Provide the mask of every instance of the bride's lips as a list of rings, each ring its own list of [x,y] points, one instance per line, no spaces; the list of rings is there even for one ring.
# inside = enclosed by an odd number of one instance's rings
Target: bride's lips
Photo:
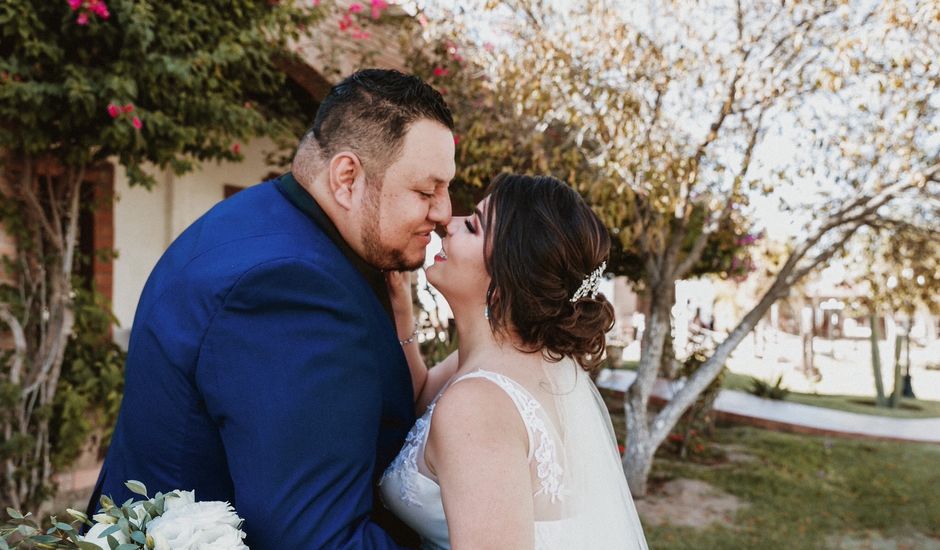
[[[435,262],[446,262],[447,260],[447,255],[445,250],[442,245],[442,247],[441,251],[437,253],[434,257]]]

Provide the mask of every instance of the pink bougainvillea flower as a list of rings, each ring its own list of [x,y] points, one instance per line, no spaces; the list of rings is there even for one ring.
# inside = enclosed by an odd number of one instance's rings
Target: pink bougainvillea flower
[[[78,16],[76,20],[76,23],[83,26],[88,24],[88,14],[85,12],[81,12]]]
[[[108,19],[110,15],[107,5],[103,2],[99,2],[90,6],[90,10],[98,16],[103,19]]]
[[[350,5],[348,9],[350,13],[359,13],[363,11],[363,5],[357,2],[355,2]]]
[[[435,67],[433,71],[434,76],[439,77],[445,76],[448,74],[448,70],[446,68],[440,67]]]
[[[388,8],[389,4],[384,0],[371,0],[371,17],[374,19],[378,19],[381,17],[382,11]]]
[[[82,4],[82,0],[68,0],[68,4],[70,7],[72,11],[74,11],[78,9],[81,5]]]
[[[460,141],[460,136],[456,134],[455,133],[453,140],[454,138],[454,143],[455,145],[459,145]]]
[[[312,0],[312,6],[317,7],[320,5],[321,1],[322,0]]]
[[[342,18],[339,22],[339,27],[340,31],[345,31],[351,27],[353,23],[351,17],[347,12]]]
[[[123,109],[122,109],[124,113],[129,113],[133,111],[134,109],[134,105],[129,103],[125,105],[124,104]]]
[[[116,118],[120,115],[121,111],[120,107],[114,104],[109,104],[107,108],[107,111],[111,118]]]
[[[370,33],[361,29],[358,26],[351,36],[355,39],[360,40],[365,40],[370,37]]]
[[[135,129],[140,130],[142,127],[142,122],[139,118],[139,117],[135,116],[132,120],[132,124]]]
[[[239,143],[235,143],[232,147],[232,151],[235,155],[239,155],[240,153],[240,145]]]

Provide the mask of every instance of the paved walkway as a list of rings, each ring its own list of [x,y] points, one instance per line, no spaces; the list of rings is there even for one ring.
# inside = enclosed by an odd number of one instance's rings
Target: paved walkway
[[[805,433],[919,442],[940,443],[940,418],[918,419],[904,419],[853,413],[795,403],[760,398],[747,393],[733,390],[722,390],[715,403],[715,409],[727,419],[773,429]],[[614,370],[604,369],[597,378],[597,386],[617,391],[626,391],[636,377],[636,373],[628,370]],[[673,383],[660,379],[654,387],[653,396],[668,401],[682,383]]]

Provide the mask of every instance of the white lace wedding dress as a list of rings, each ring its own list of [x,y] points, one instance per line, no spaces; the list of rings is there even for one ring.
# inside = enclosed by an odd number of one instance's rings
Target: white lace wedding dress
[[[499,386],[513,401],[526,426],[529,439],[529,459],[533,488],[535,549],[543,550],[647,549],[646,541],[623,473],[609,416],[602,400],[589,376],[570,358],[557,363],[542,362],[543,375],[536,387],[528,387],[495,371],[477,370],[455,378],[444,388],[438,398],[452,385],[471,378],[482,378]],[[440,488],[424,461],[424,451],[433,416],[436,397],[408,434],[404,447],[383,475],[379,488],[386,506],[422,536],[424,549],[449,549],[450,545]]]

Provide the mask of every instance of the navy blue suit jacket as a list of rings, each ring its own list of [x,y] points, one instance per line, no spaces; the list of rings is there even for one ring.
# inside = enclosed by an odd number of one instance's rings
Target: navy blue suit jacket
[[[413,392],[408,368],[390,318],[366,280],[313,220],[288,199],[287,194],[272,181],[252,187],[217,205],[186,230],[165,252],[146,283],[135,317],[128,349],[125,393],[113,439],[91,504],[97,506],[98,494],[110,495],[118,504],[133,496],[123,485],[128,479],[143,481],[150,491],[194,490],[197,500],[229,500],[245,520],[246,541],[253,550],[323,548],[397,548],[393,540],[372,520],[376,480],[397,453],[414,419]]]

